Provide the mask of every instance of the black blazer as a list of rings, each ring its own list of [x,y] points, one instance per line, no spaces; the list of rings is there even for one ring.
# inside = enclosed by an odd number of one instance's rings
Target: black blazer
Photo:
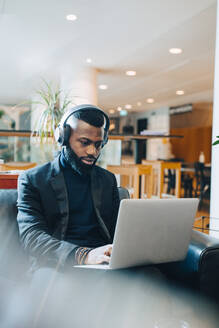
[[[64,241],[69,218],[69,209],[67,192],[63,174],[60,168],[59,156],[53,161],[24,172],[19,176],[18,183],[18,199],[17,203],[18,209],[18,214],[17,218],[21,240],[24,248],[32,258],[34,262],[34,267],[45,266],[61,267],[65,265],[76,245]],[[112,243],[114,234],[119,205],[119,198],[116,180],[114,175],[108,171],[98,166],[94,166],[91,175],[91,190],[95,209],[102,234],[107,243]]]

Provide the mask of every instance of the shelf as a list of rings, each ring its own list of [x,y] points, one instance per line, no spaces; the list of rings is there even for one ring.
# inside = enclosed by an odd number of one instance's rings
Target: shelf
[[[154,138],[183,138],[183,136],[181,135],[110,135],[108,136],[109,140],[120,140],[124,141],[133,140],[144,140]],[[6,136],[7,137],[27,137],[36,136],[36,132],[34,132],[26,130],[0,130],[0,138],[2,135],[2,137]]]

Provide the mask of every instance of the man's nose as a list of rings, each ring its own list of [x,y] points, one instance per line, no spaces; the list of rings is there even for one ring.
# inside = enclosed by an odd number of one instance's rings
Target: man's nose
[[[87,148],[87,154],[92,155],[96,154],[97,152],[97,150],[94,144],[90,144]]]

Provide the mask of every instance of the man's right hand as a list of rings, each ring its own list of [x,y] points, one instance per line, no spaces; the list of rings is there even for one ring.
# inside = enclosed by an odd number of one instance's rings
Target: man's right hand
[[[85,260],[85,264],[88,265],[94,264],[109,263],[112,250],[112,244],[108,244],[94,249],[89,252]]]

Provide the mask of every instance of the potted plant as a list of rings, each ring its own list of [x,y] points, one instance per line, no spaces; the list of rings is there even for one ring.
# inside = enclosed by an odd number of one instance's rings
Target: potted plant
[[[48,81],[43,80],[43,87],[36,91],[37,100],[32,102],[31,104],[40,105],[40,111],[38,106],[35,106],[34,111],[39,110],[40,112],[40,116],[36,115],[38,121],[34,125],[34,129],[33,134],[37,137],[41,144],[44,143],[48,143],[48,138],[54,138],[54,133],[57,126],[61,118],[66,110],[68,106],[71,102],[65,94],[60,103],[60,97],[63,92],[57,87],[54,88],[51,83],[46,82]]]
[[[40,164],[44,163],[53,159],[59,152],[59,147],[55,141],[54,136],[55,130],[61,118],[68,107],[68,105],[72,103],[59,87],[53,87],[55,86],[43,79],[43,84],[41,88],[36,91],[36,100],[31,102],[32,106],[32,117],[33,125],[32,123],[31,152],[31,160]],[[60,101],[60,97],[62,97],[62,102]]]
[[[0,120],[5,113],[4,110],[1,110],[0,108]]]
[[[219,140],[217,140],[211,145],[215,145],[219,144]],[[219,139],[219,136],[217,136],[215,137]]]

